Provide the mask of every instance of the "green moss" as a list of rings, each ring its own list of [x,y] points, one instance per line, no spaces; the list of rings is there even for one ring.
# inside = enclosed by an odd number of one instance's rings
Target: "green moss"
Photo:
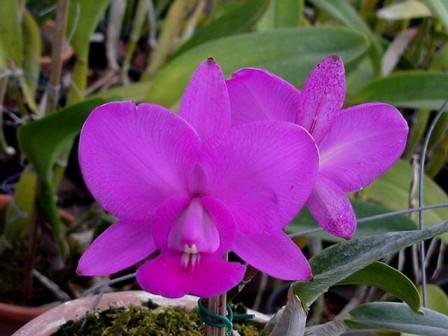
[[[82,319],[78,321],[69,321],[58,330],[53,336],[139,336],[143,335],[148,336],[173,336],[177,335],[190,336],[203,336],[204,332],[204,324],[198,319],[197,312],[190,312],[178,307],[154,307],[150,304],[146,307],[112,308],[102,312],[96,311],[87,315]],[[256,326],[250,325],[235,325],[235,329],[239,331],[242,336],[258,336],[262,335],[260,331]]]

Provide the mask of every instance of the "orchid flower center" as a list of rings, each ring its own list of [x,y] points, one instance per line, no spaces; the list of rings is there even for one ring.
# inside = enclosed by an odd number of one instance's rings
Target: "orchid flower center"
[[[190,264],[194,266],[199,262],[201,253],[212,253],[216,251],[220,244],[220,238],[218,229],[212,219],[203,207],[200,197],[197,197],[192,199],[188,206],[177,218],[168,236],[168,249],[182,253],[182,264],[187,268]]]

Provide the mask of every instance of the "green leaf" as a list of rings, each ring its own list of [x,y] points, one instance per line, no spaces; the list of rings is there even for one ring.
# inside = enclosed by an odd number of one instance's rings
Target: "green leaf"
[[[94,32],[107,7],[111,0],[72,0],[70,2],[68,22],[66,30],[67,37],[72,37],[70,42],[77,57],[87,63],[88,52],[90,43],[90,37]]]
[[[437,286],[438,285],[428,284],[427,287],[427,293],[428,307],[443,314],[448,315],[448,297],[444,291],[444,290]]]
[[[297,0],[272,0],[271,2],[273,3],[275,14],[274,13],[275,28],[294,27],[298,26],[300,20],[300,16],[303,10],[304,5],[303,1]]]
[[[106,100],[111,100],[115,98],[125,100],[133,100],[139,102],[144,101],[149,91],[150,83],[149,81],[141,81],[141,82],[125,85],[115,87],[95,94],[89,97],[89,99],[94,98],[100,98]]]
[[[381,56],[383,51],[379,38],[373,33],[368,25],[352,6],[349,1],[343,0],[334,0],[330,1],[324,0],[311,0],[310,2],[315,6],[324,11],[342,23],[355,30],[360,32],[364,34],[368,37],[371,42],[374,49],[375,54],[375,58],[378,63],[378,65],[381,60]]]
[[[227,75],[241,67],[249,66],[265,68],[276,73],[295,84],[301,84],[308,73],[324,56],[335,53],[340,55],[346,63],[350,63],[358,59],[368,49],[368,41],[360,34],[343,28],[300,28],[282,29],[266,32],[244,34],[223,38],[203,44],[186,52],[173,60],[162,68],[154,78],[146,100],[166,106],[171,106],[176,103],[195,68],[208,57],[215,57]]]
[[[35,200],[37,188],[37,176],[35,172],[30,169],[25,169],[21,175],[15,190],[13,200],[9,205],[6,212],[4,232],[5,237],[10,241],[14,241],[25,233],[32,223],[35,207]]]
[[[430,70],[436,71],[440,71],[442,72],[448,70],[448,43],[445,43],[436,53],[433,58],[430,66]]]
[[[260,31],[272,30],[273,29],[289,27],[296,27],[299,25],[304,25],[304,18],[305,0],[271,0],[269,4],[268,8],[262,17],[257,24],[257,30]]]
[[[0,38],[0,70],[3,70],[5,68],[6,64],[6,57],[3,45],[2,46],[2,41]]]
[[[1,15],[0,26],[0,40],[3,47],[6,59],[11,60],[19,67],[20,67],[23,61],[23,51],[22,36],[20,20],[19,0],[9,0],[5,1],[0,1],[0,11]]]
[[[420,71],[407,71],[392,74],[386,77],[374,80],[349,97],[350,103],[355,104],[368,101],[383,101],[397,106],[409,108],[418,108],[439,109],[447,97],[448,87],[448,74],[436,72]]]
[[[448,4],[446,0],[427,0],[427,5],[431,11],[434,16],[438,17],[446,29],[448,29]]]
[[[448,332],[448,316],[426,308],[422,308],[423,315],[413,311],[406,305],[401,303],[383,302],[373,302],[365,304],[359,306],[350,312],[351,318],[345,322],[352,327],[377,328],[405,332],[426,336],[446,336]]]
[[[24,77],[26,84],[29,89],[32,99],[34,99],[35,90],[36,90],[38,82],[40,67],[40,60],[42,48],[42,44],[39,27],[30,13],[26,10],[23,17],[23,31],[24,53],[23,69],[26,75]]]
[[[434,237],[444,232],[448,231],[448,221],[420,231],[409,231],[389,233],[364,237],[342,242],[327,248],[310,260],[314,276],[313,280],[306,282],[298,282],[294,284],[295,292],[304,304],[309,305],[315,301],[319,296],[326,292],[329,288],[375,261],[421,241]]]
[[[51,181],[52,175],[52,167],[61,153],[63,153],[79,132],[82,125],[85,119],[92,109],[105,101],[101,99],[93,98],[67,107],[36,121],[25,124],[18,129],[18,139],[21,150],[28,158],[44,181]]]
[[[232,8],[225,11],[225,13],[203,27],[194,34],[192,38],[179,47],[174,56],[175,57],[196,46],[211,40],[249,31],[252,29],[258,20],[265,11],[270,0],[246,0],[233,3],[226,3],[221,6],[230,6]]]
[[[385,233],[393,231],[404,231],[413,230],[417,228],[416,224],[407,216],[400,215],[358,224],[358,225],[354,238],[376,234]],[[320,227],[315,221],[307,209],[303,209],[297,217],[287,228],[287,232],[298,234],[301,232],[305,235],[315,238],[330,241],[341,241],[342,239],[333,236],[323,231],[320,232],[307,234],[305,233]],[[390,211],[390,210],[380,205],[370,202],[358,200],[352,200],[351,203],[358,219],[362,218],[386,213]]]
[[[68,99],[71,104],[79,101],[84,98],[87,83],[88,65],[88,58],[90,42],[90,37],[94,32],[108,5],[111,0],[73,0],[70,2],[68,22],[66,30],[67,37],[72,37],[70,42],[73,47],[77,59],[72,76],[73,84],[70,89]]]
[[[413,175],[412,168],[410,164],[404,161],[400,160],[384,175],[378,179],[371,185],[360,193],[361,198],[373,200],[395,210],[403,209],[408,207],[409,199],[409,192]],[[431,179],[425,176],[424,181],[425,186],[424,191],[424,203],[428,205],[448,202],[448,197],[444,191]],[[425,223],[427,227],[448,218],[448,208],[439,208],[441,209],[429,210],[424,212]],[[445,234],[440,237],[446,242],[448,241],[448,235]]]
[[[426,173],[431,177],[435,177],[444,167],[448,159],[448,134],[445,133],[445,135],[443,135],[439,138],[439,142],[435,145],[430,156],[430,160],[426,167]],[[447,121],[444,124],[445,128],[448,124]],[[434,130],[433,137],[436,138],[435,133],[436,133]],[[440,120],[439,124],[443,122]]]
[[[400,299],[409,305],[414,311],[418,311],[421,306],[421,298],[419,292],[413,282],[405,275],[391,266],[381,262],[374,262],[363,269],[354,273],[347,278],[338,283],[338,285],[366,285],[379,288]]]
[[[407,20],[417,18],[430,17],[431,13],[427,6],[421,1],[415,0],[408,0],[395,3],[385,7],[378,11],[377,16],[382,19],[389,20]]]

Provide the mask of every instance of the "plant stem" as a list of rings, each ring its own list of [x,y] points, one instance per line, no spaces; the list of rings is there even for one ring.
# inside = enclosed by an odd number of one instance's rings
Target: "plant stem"
[[[59,85],[62,69],[62,56],[64,45],[65,34],[67,18],[68,18],[69,0],[58,0],[56,18],[56,24],[52,44],[51,66],[50,73],[49,84],[46,91],[49,93],[47,109],[46,108],[47,113],[52,112],[57,108],[59,97]]]
[[[39,226],[39,218],[37,213],[33,219],[31,229],[29,233],[29,254],[26,260],[25,265],[25,273],[23,287],[23,295],[27,301],[31,299],[33,292],[33,270],[35,265],[35,261],[37,246],[37,238]]]

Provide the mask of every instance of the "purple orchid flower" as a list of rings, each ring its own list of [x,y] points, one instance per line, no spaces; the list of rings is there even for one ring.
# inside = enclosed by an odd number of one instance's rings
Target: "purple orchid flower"
[[[78,272],[84,275],[108,275],[133,265],[153,254],[159,254],[138,268],[137,280],[145,290],[168,297],[179,297],[188,293],[204,297],[220,295],[243,280],[245,268],[241,263],[225,261],[226,252],[233,251],[248,263],[272,276],[289,280],[305,280],[311,278],[311,270],[307,260],[296,245],[282,230],[304,205],[310,194],[317,174],[318,162],[317,147],[308,132],[301,127],[290,123],[260,121],[232,127],[229,96],[222,72],[218,64],[210,58],[198,67],[181,101],[180,116],[163,107],[145,103],[136,106],[133,102],[116,102],[103,105],[93,111],[82,128],[79,149],[80,164],[85,181],[92,194],[102,207],[119,219],[92,243],[79,261]]]
[[[405,147],[408,130],[407,123],[396,108],[384,103],[367,103],[342,109],[346,90],[344,64],[338,56],[333,55],[323,59],[314,69],[306,80],[301,93],[292,85],[279,77],[261,69],[249,68],[242,69],[233,74],[231,79],[227,81],[232,111],[232,124],[237,125],[258,120],[283,120],[303,126],[308,130],[318,144],[319,152],[319,171],[314,188],[306,204],[313,217],[323,229],[331,234],[348,240],[356,230],[356,217],[346,193],[358,191],[386,172],[401,155]]]

